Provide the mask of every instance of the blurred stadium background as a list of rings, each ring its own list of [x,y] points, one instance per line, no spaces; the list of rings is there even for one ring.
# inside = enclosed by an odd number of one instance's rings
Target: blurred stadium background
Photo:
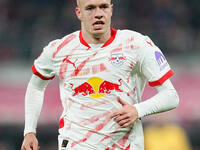
[[[159,127],[163,124],[173,124],[180,128],[182,132],[186,137],[186,141],[177,140],[175,131],[173,136],[177,141],[176,145],[187,143],[192,150],[200,150],[200,66],[200,0],[133,0],[114,0],[114,13],[112,20],[112,26],[117,29],[129,29],[137,31],[147,35],[161,48],[173,70],[175,71],[175,75],[171,78],[180,96],[180,104],[177,109],[160,115],[154,115],[143,119],[145,130],[145,137],[149,138],[147,130],[150,126]],[[33,61],[40,53],[43,47],[49,42],[54,39],[63,37],[67,34],[80,29],[80,24],[75,15],[74,11],[76,0],[70,0],[0,0],[0,150],[19,150],[23,138],[24,118],[24,98],[26,87],[32,73],[31,68]],[[62,108],[60,103],[58,85],[56,79],[47,87],[45,99],[38,126],[38,137],[40,142],[41,150],[55,150],[57,146],[57,132],[59,116]],[[145,100],[156,92],[147,86],[143,98]],[[160,134],[160,142],[167,141],[164,134]],[[179,150],[180,149],[172,147],[166,150]],[[156,148],[153,149],[147,146],[146,150],[157,150]],[[160,147],[158,150],[164,150],[166,149]],[[163,145],[170,145],[168,142]],[[183,148],[180,150],[187,150]]]

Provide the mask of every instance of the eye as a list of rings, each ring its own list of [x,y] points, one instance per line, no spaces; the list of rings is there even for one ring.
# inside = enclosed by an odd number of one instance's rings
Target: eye
[[[100,8],[105,9],[109,7],[107,4],[104,4],[100,6]]]
[[[94,9],[96,7],[92,6],[87,6],[86,9],[87,10],[89,11]]]
[[[85,9],[87,10],[92,10],[94,8],[89,7],[87,8]]]

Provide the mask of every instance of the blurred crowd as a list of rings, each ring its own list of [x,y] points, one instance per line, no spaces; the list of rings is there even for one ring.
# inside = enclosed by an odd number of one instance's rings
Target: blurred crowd
[[[74,9],[76,6],[76,0],[19,0],[0,0],[0,61],[19,61],[17,60],[32,62],[40,53],[43,47],[49,42],[54,39],[63,37],[67,34],[80,29],[80,24],[75,14]],[[147,0],[113,0],[114,6],[114,13],[112,19],[112,26],[117,29],[131,29],[142,33],[151,37],[154,42],[160,47],[165,54],[175,54],[186,55],[194,53],[197,53],[200,48],[200,9],[199,0]]]

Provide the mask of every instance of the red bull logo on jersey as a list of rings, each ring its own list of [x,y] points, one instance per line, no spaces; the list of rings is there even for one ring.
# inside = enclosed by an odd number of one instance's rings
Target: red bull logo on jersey
[[[113,91],[119,92],[123,92],[124,91],[120,89],[121,84],[122,86],[121,79],[118,80],[118,83],[113,83],[109,81],[104,80],[98,77],[92,77],[86,82],[85,82],[78,86],[74,88],[72,83],[71,85],[71,89],[74,91],[73,96],[81,95],[86,96],[88,95],[93,98],[100,98],[104,96],[106,95],[104,94],[109,94]]]
[[[112,56],[109,58],[109,60],[111,63],[113,65],[117,67],[121,66],[124,62],[126,59],[126,57],[122,55],[124,54],[122,53],[115,53],[110,55]]]

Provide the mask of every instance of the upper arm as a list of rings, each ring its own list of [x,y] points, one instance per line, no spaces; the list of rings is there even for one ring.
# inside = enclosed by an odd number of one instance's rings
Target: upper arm
[[[57,40],[55,41],[53,41],[49,43],[46,47],[44,47],[43,51],[39,57],[35,60],[33,65],[32,68],[33,74],[34,74],[43,80],[51,80],[55,77],[55,73],[53,57],[52,58],[53,54],[54,50],[55,52],[56,46],[56,42],[58,42]]]
[[[166,81],[168,79],[174,74],[169,65],[166,59],[160,49],[156,46],[153,43],[148,37],[145,37],[143,44],[141,55],[140,68],[141,73],[143,74],[148,81],[150,86],[155,86],[160,85]],[[152,44],[149,44],[150,43]]]
[[[48,80],[44,80],[37,76],[33,74],[29,82],[29,84],[33,86],[37,89],[40,90],[44,90],[48,84],[50,82]]]

